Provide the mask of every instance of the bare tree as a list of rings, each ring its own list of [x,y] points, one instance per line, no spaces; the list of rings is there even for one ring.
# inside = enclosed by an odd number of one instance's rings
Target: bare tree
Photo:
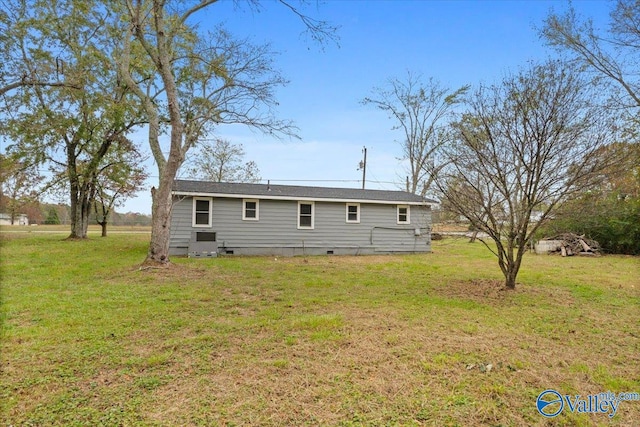
[[[244,162],[245,152],[242,145],[235,145],[227,140],[218,138],[213,140],[209,140],[199,144],[193,155],[185,164],[189,166],[187,173],[189,177],[217,182],[235,182],[256,183],[261,180],[259,169],[254,161]]]
[[[570,55],[575,60],[584,65],[590,70],[612,82],[621,90],[617,100],[619,105],[636,107],[640,107],[640,81],[636,70],[640,45],[640,9],[636,0],[618,0],[610,15],[611,19],[608,31],[601,31],[595,28],[591,19],[581,19],[572,7],[563,15],[552,13],[546,18],[541,34],[549,44]]]
[[[408,161],[408,170],[407,191],[424,196],[430,188],[435,176],[444,165],[437,157],[441,148],[446,142],[448,120],[451,116],[452,109],[460,100],[461,96],[468,90],[466,86],[453,91],[443,86],[432,78],[423,83],[422,76],[408,72],[406,79],[391,78],[384,87],[374,88],[372,97],[367,97],[362,100],[362,104],[375,106],[388,114],[395,123],[393,129],[401,129],[404,134],[404,140],[399,142],[403,156],[399,159]]]
[[[296,128],[289,122],[276,119],[272,109],[276,106],[274,88],[287,83],[272,67],[273,52],[266,46],[254,46],[246,41],[237,41],[220,29],[211,36],[204,34],[189,20],[198,12],[214,4],[216,0],[185,2],[177,0],[122,0],[125,43],[119,64],[122,76],[128,87],[141,99],[149,124],[149,145],[158,167],[159,177],[158,187],[152,189],[152,234],[146,262],[164,264],[169,261],[170,218],[172,205],[171,191],[177,172],[190,149],[222,123],[240,123],[274,135],[295,135]],[[289,3],[281,0],[280,3],[288,7],[300,17],[313,38],[333,37],[330,29],[321,21],[310,19]],[[169,138],[169,150],[163,150],[160,144],[161,124],[163,116],[167,118]],[[250,1],[250,7],[257,7],[258,1]]]
[[[480,87],[468,100],[469,109],[455,126],[455,143],[445,149],[444,156],[448,164],[435,179],[436,186],[451,208],[469,220],[474,227],[488,235],[493,244],[481,240],[497,256],[499,265],[505,277],[505,287],[513,290],[522,259],[532,235],[557,207],[571,196],[602,178],[600,172],[617,164],[615,155],[602,155],[599,150],[615,141],[617,136],[615,123],[606,110],[595,103],[600,97],[591,83],[558,62],[549,62],[539,65],[535,65],[515,75],[505,77],[500,85]],[[532,219],[535,210],[537,219]]]

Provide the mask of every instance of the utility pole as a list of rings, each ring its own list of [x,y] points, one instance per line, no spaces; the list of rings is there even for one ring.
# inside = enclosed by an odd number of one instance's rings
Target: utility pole
[[[362,170],[363,171],[362,184],[362,189],[365,189],[366,172],[367,154],[367,148],[363,146],[364,159],[360,161],[358,170]]]

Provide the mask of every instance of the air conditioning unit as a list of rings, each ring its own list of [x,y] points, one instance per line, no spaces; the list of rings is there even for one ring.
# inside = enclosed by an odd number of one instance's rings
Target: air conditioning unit
[[[216,238],[216,232],[211,232],[193,231],[191,234],[188,250],[188,257],[217,257],[218,245]]]

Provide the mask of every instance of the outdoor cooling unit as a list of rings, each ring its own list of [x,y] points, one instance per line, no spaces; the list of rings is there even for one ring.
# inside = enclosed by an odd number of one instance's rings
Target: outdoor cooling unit
[[[218,244],[216,240],[216,232],[208,232],[192,231],[188,249],[188,257],[217,257]]]

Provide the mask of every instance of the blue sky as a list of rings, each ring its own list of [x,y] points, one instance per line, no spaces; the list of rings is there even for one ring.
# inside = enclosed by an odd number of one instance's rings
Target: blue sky
[[[278,140],[235,126],[221,127],[216,135],[244,145],[247,160],[256,161],[265,182],[325,186],[361,187],[362,172],[357,170],[364,145],[368,149],[367,188],[397,189],[404,180],[403,164],[399,161],[401,133],[390,130],[394,124],[384,113],[360,104],[360,100],[391,77],[402,77],[409,71],[434,78],[452,89],[468,84],[491,83],[533,60],[542,60],[556,54],[541,41],[537,31],[549,10],[564,11],[568,4],[564,1],[327,1],[318,5],[313,0],[305,12],[338,26],[339,46],[330,44],[323,50],[300,34],[304,28],[298,19],[285,8],[274,2],[266,1],[259,12],[234,7],[231,1],[226,0],[197,15],[203,28],[221,22],[237,37],[250,37],[255,43],[270,42],[279,53],[274,64],[291,83],[277,92],[279,118],[294,120],[302,140]],[[580,14],[594,19],[596,25],[606,25],[611,3],[605,0],[574,1],[574,6]],[[147,190],[118,210],[150,213],[150,198]],[[157,181],[155,165],[151,165],[149,187]]]

